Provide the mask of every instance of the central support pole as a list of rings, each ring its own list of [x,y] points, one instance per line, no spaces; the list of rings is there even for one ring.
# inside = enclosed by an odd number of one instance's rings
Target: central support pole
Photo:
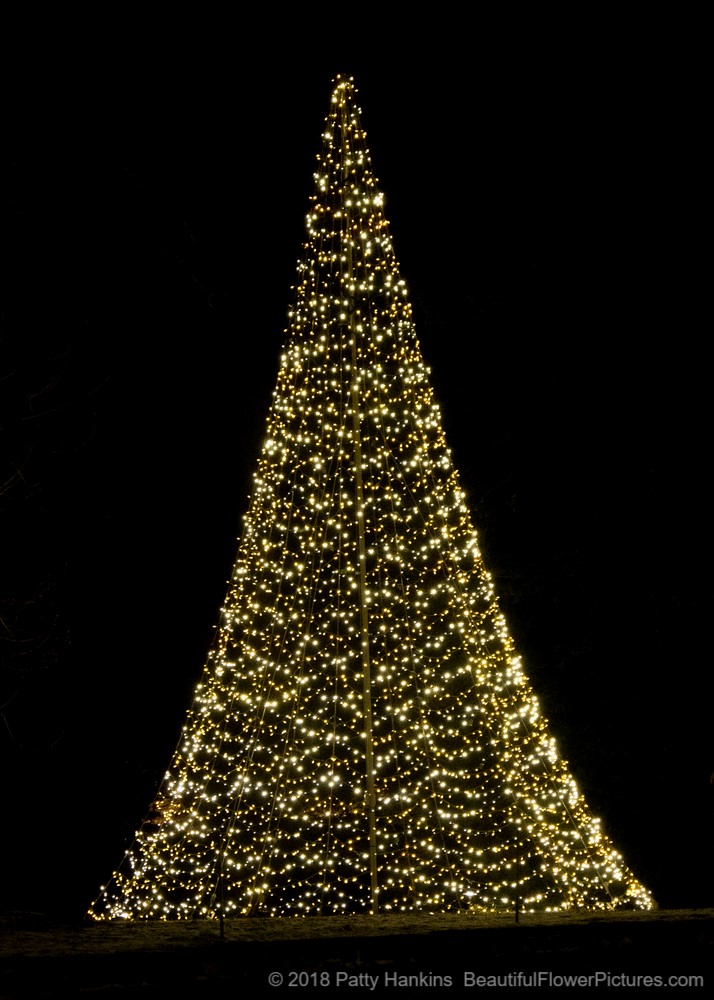
[[[373,725],[371,686],[371,671],[369,641],[369,617],[367,595],[364,496],[362,468],[361,425],[358,359],[357,354],[357,312],[354,301],[354,289],[350,200],[347,195],[348,159],[346,104],[343,98],[341,120],[342,142],[343,204],[345,223],[345,252],[347,264],[346,272],[348,305],[348,327],[351,350],[351,399],[355,484],[355,511],[357,530],[360,608],[360,641],[363,683],[363,702],[365,738],[366,807],[368,821],[369,861],[371,892],[371,913],[375,915],[378,911],[378,891],[376,848],[376,800],[374,770]]]

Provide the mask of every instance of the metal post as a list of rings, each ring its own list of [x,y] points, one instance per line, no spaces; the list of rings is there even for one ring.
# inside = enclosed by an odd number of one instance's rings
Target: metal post
[[[347,270],[348,318],[352,366],[351,401],[355,472],[355,511],[357,530],[359,573],[360,614],[360,637],[363,683],[363,700],[365,735],[366,804],[368,823],[370,883],[371,887],[371,913],[378,913],[378,888],[376,854],[376,801],[374,771],[373,725],[371,690],[371,670],[369,644],[369,621],[367,597],[365,528],[364,519],[364,496],[362,470],[361,424],[356,336],[356,310],[352,293],[353,277],[353,266],[351,236],[351,214],[348,207],[344,206]],[[343,99],[341,119],[343,166],[343,182],[347,182],[347,137],[346,104]]]

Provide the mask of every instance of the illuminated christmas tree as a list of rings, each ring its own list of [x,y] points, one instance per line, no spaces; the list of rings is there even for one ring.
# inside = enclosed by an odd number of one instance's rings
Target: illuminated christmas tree
[[[122,863],[89,911],[96,919],[412,911],[648,908],[654,904],[591,814],[557,749],[508,633],[451,457],[419,344],[360,122],[352,80],[338,76],[332,94],[281,364],[235,566],[216,636],[173,758],[149,813]]]

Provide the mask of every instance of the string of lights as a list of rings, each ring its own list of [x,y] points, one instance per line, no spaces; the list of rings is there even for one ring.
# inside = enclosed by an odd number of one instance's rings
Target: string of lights
[[[558,750],[509,634],[444,434],[374,173],[351,78],[337,77],[324,132],[280,367],[232,576],[215,637],[174,755],[153,804],[120,865],[89,910],[95,919],[331,914],[384,911],[473,911],[649,908],[655,905],[590,812]]]

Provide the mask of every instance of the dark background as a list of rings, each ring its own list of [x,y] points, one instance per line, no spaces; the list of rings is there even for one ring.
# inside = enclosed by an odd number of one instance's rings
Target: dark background
[[[134,25],[123,43],[109,27],[90,26],[91,43],[27,39],[5,80],[4,278],[1,351],[0,638],[4,861],[0,908],[81,915],[116,866],[166,769],[207,650],[231,568],[278,364],[320,138],[335,73],[354,73],[372,158],[450,443],[506,616],[562,751],[593,808],[638,875],[666,908],[713,905],[712,846],[710,423],[709,313],[704,311],[704,65],[697,54],[697,24],[423,24],[419,36],[373,28],[346,46],[339,31],[305,21],[285,27],[282,48],[244,26],[183,23],[181,32]]]

